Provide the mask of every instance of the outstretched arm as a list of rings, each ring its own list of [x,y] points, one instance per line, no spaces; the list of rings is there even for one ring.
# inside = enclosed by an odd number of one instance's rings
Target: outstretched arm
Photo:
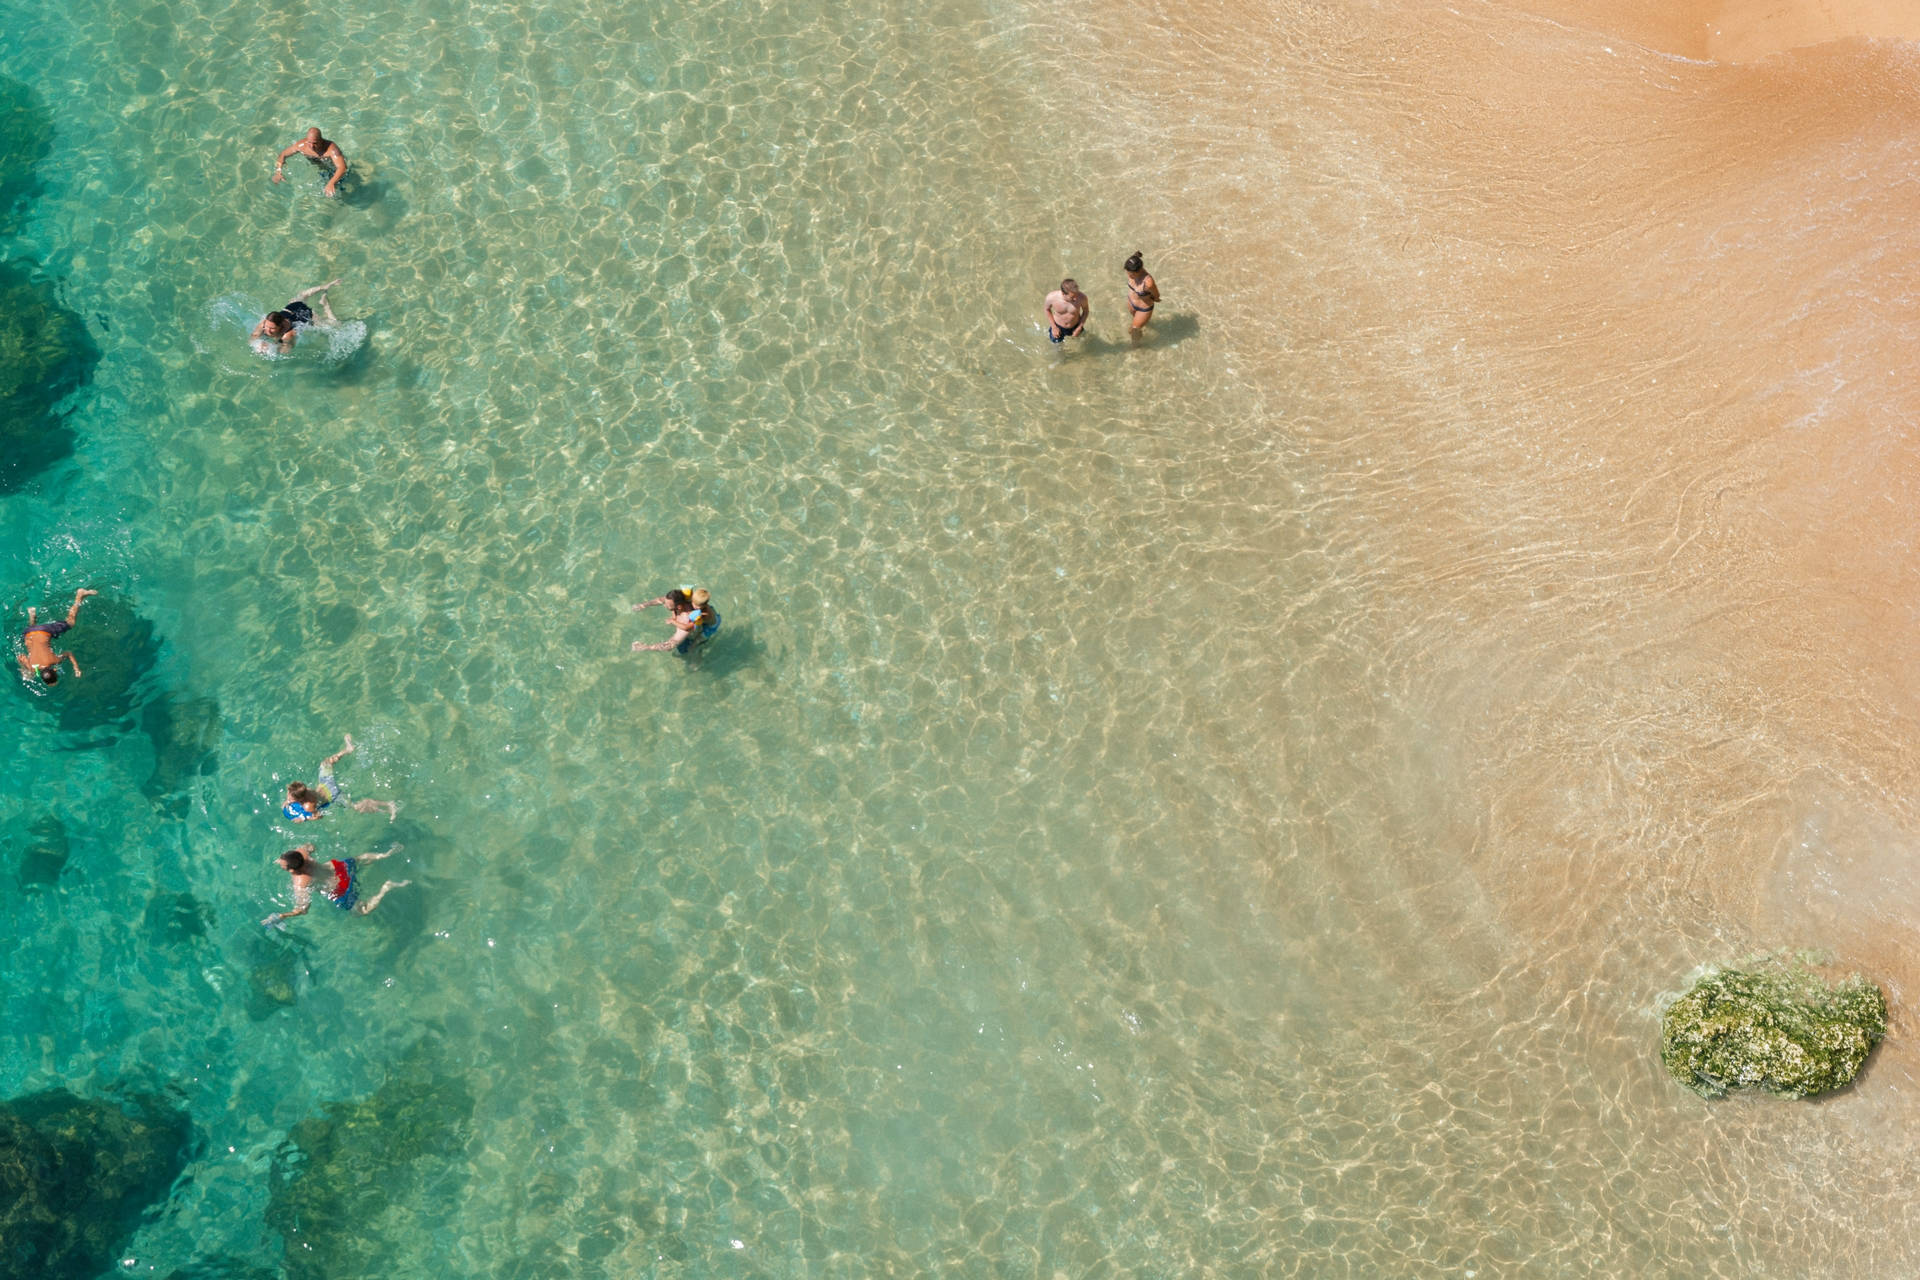
[[[82,673],[72,653],[68,651],[61,654],[55,659],[55,666],[60,660],[65,660],[70,664],[73,674],[76,679],[81,677]]]
[[[76,622],[78,612],[82,603],[87,598],[99,593],[92,589],[80,589],[76,593],[72,604],[66,618],[67,623],[71,626]]]
[[[347,161],[343,154],[336,146],[330,150],[328,158],[332,160],[335,167],[332,178],[326,183],[323,189],[323,194],[327,196],[333,196],[337,194],[337,187],[340,180],[347,171]]]
[[[308,913],[311,899],[311,878],[296,881],[294,885],[294,908],[286,912],[271,913],[261,921],[262,925],[267,926]],[[306,850],[310,850],[312,845],[301,847]]]
[[[291,145],[280,153],[277,159],[272,177],[272,181],[276,183],[283,181],[284,177],[284,164],[287,158],[296,153],[299,148],[299,143]]]
[[[663,595],[643,602],[634,604],[631,609],[636,612],[658,605],[666,605],[670,603],[669,596]]]

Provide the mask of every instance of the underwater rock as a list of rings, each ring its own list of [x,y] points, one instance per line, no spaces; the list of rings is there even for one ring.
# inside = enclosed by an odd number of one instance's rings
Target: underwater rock
[[[186,1115],[150,1097],[136,1098],[126,1107],[80,1099],[62,1089],[0,1103],[0,1273],[46,1280],[91,1280],[114,1264],[146,1208],[163,1197],[185,1166],[190,1128]]]
[[[430,1182],[443,1189],[448,1165],[462,1162],[474,1101],[460,1076],[418,1049],[397,1066],[385,1084],[363,1101],[334,1103],[294,1127],[272,1170],[266,1222],[285,1238],[287,1280],[336,1280],[393,1275],[404,1242],[383,1238],[377,1223],[398,1209],[404,1219],[416,1217],[411,1204]]]
[[[299,962],[289,951],[281,950],[267,959],[250,967],[248,971],[249,993],[246,1012],[251,1020],[260,1021],[282,1008],[296,1004]]]
[[[55,885],[70,856],[70,842],[64,825],[59,818],[45,813],[27,826],[27,841],[17,869],[18,879],[23,888],[38,888]]]
[[[53,136],[52,120],[27,85],[10,77],[0,77],[0,234],[12,234],[18,230],[20,209],[38,193],[37,167],[51,151]]]
[[[73,453],[74,437],[56,410],[60,402],[89,378],[100,355],[79,317],[61,305],[52,285],[18,262],[0,262],[0,493],[16,492],[34,477]]]
[[[157,804],[184,791],[193,778],[212,772],[215,764],[214,750],[219,740],[220,716],[218,704],[209,698],[181,698],[168,695],[148,704],[141,717],[142,727],[154,747],[154,768],[140,790]]]
[[[1667,1009],[1663,1021],[1662,1062],[1677,1081],[1705,1097],[1718,1097],[1735,1088],[1761,1088],[1783,1097],[1800,1098],[1831,1091],[1849,1084],[1887,1030],[1886,1002],[1879,986],[1856,974],[1832,985],[1801,963],[1771,956],[1742,968],[1729,968],[1705,975]]]
[[[197,941],[205,937],[207,930],[207,914],[205,908],[190,893],[157,891],[149,898],[143,917],[143,929],[148,937],[163,944],[176,945]]]

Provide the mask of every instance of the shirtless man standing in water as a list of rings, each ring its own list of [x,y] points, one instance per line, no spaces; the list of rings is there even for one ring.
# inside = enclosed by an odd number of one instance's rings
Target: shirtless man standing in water
[[[284,150],[278,157],[272,178],[276,184],[284,180],[284,162],[295,153],[304,155],[323,168],[330,164],[334,171],[323,189],[323,195],[330,197],[336,196],[338,184],[347,171],[347,160],[337,144],[325,138],[317,127],[310,127],[301,139]]]
[[[1087,296],[1082,292],[1073,278],[1062,280],[1060,288],[1048,294],[1043,304],[1048,323],[1049,342],[1060,344],[1068,337],[1083,335],[1090,308]]]

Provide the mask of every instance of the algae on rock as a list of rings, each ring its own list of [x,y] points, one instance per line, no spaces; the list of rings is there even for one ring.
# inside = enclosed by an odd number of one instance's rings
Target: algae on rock
[[[1780,957],[1769,957],[1740,968],[1727,968],[1705,975],[1667,1009],[1663,1019],[1662,1062],[1681,1084],[1706,1097],[1719,1097],[1736,1088],[1761,1088],[1783,1097],[1800,1098],[1836,1090],[1850,1083],[1886,1031],[1886,1003],[1879,986],[1856,974],[1831,985],[1804,964]]]
[[[0,1274],[36,1277],[40,1280],[90,1280],[113,1266],[147,1206],[161,1199],[185,1166],[190,1129],[186,1115],[152,1098],[135,1099],[128,1108],[79,1098],[61,1089],[0,1103]]]
[[[330,1103],[319,1114],[295,1125],[272,1170],[266,1220],[286,1241],[285,1273],[289,1280],[370,1280],[410,1272],[401,1262],[409,1242],[421,1239],[420,1224],[434,1215],[419,1202],[450,1187],[450,1171],[461,1168],[475,1102],[462,1077],[432,1054],[416,1048],[381,1087],[364,1101]]]
[[[62,306],[52,285],[18,262],[0,262],[0,494],[18,491],[35,476],[73,453],[74,438],[58,410],[61,401],[90,378],[100,355],[79,316]]]

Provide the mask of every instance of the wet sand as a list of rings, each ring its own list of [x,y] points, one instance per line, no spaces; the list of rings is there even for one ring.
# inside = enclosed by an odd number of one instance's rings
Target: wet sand
[[[1648,0],[1531,0],[1520,8],[1600,33],[1616,35],[1654,49],[1692,59],[1729,63],[1753,62],[1780,53],[1834,41],[1857,39],[1920,40],[1920,10],[1896,0],[1719,0],[1709,3],[1659,3]]]
[[[1741,1229],[1781,1232],[1769,1262],[1832,1274],[1916,1256],[1893,1208],[1855,1170],[1905,1168],[1898,1130],[1920,1118],[1911,1001],[1920,994],[1920,922],[1909,890],[1919,849],[1920,579],[1913,556],[1920,403],[1904,367],[1920,331],[1920,271],[1911,243],[1920,112],[1905,85],[1906,45],[1838,38],[1905,34],[1920,22],[1887,6],[1721,6],[1674,16],[1655,6],[1529,6],[1649,47],[1495,6],[1359,9],[1202,3],[1158,6],[1145,26],[1063,40],[1062,67],[1086,60],[1118,91],[1091,88],[1118,221],[1131,243],[1162,244],[1161,287],[1232,333],[1248,380],[1270,388],[1273,438],[1323,483],[1329,523],[1382,590],[1370,616],[1365,677],[1424,737],[1400,766],[1448,797],[1432,844],[1354,856],[1403,859],[1407,884],[1466,868],[1490,918],[1430,890],[1416,915],[1463,975],[1485,962],[1483,993],[1521,987],[1587,1031],[1581,1069],[1655,1054],[1658,1000],[1694,967],[1778,947],[1815,948],[1881,979],[1893,1005],[1893,1032],[1860,1086],[1819,1109],[1742,1111],[1750,1135],[1707,1134],[1655,1070],[1625,1089],[1617,1136],[1627,1160],[1653,1169],[1680,1134],[1713,1150],[1712,1192],[1751,1206]],[[1780,1150],[1801,1158],[1812,1195],[1795,1226],[1766,1222]],[[1544,1018],[1523,1041],[1559,1044],[1559,1018]]]

